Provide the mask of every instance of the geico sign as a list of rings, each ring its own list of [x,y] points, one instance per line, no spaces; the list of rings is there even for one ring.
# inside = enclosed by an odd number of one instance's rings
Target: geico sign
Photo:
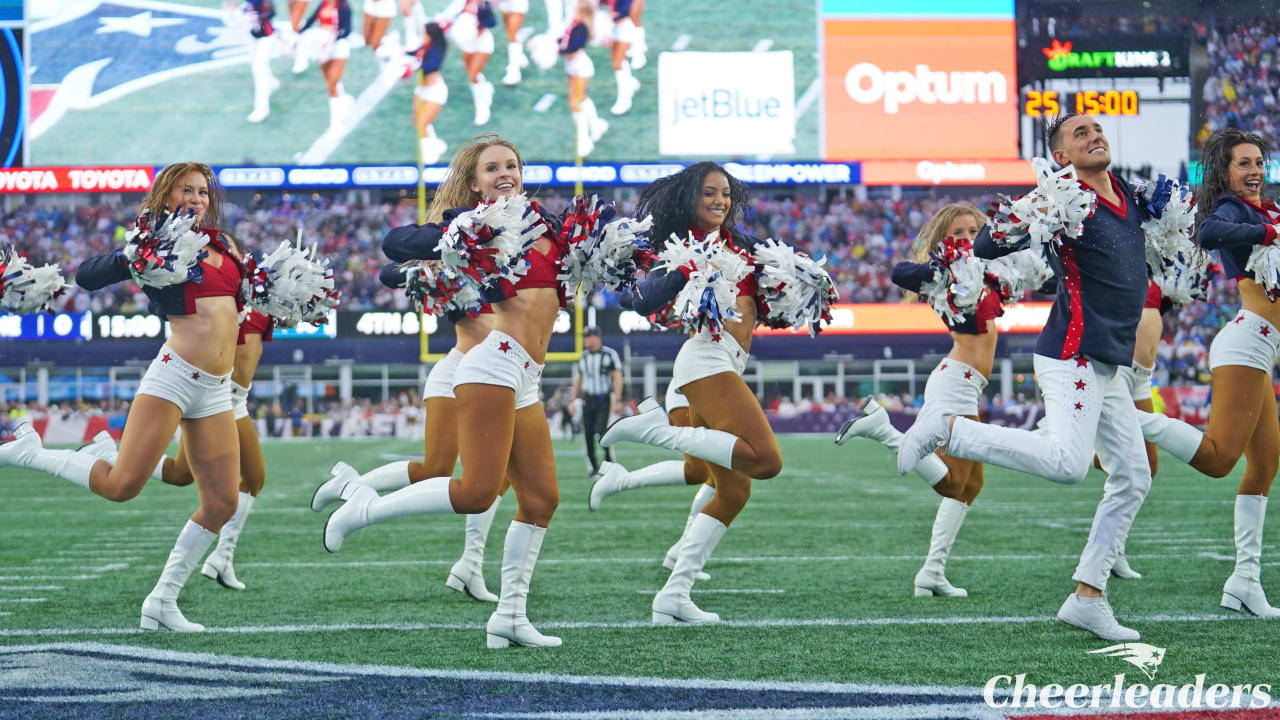
[[[886,114],[896,114],[901,106],[918,101],[927,104],[1003,104],[1008,101],[1007,94],[1008,80],[1004,74],[996,71],[933,71],[925,64],[917,65],[914,72],[898,71],[886,71],[873,63],[863,62],[852,66],[845,75],[845,89],[854,101],[865,104],[883,103]]]

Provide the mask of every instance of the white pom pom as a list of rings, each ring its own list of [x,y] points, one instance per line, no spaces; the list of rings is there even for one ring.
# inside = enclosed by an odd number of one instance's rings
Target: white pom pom
[[[1256,245],[1251,253],[1245,269],[1254,272],[1255,281],[1263,287],[1272,303],[1280,298],[1280,246],[1274,245]]]
[[[429,315],[441,316],[456,309],[473,317],[479,314],[483,300],[475,285],[450,272],[438,261],[420,261],[410,266],[406,271],[406,294],[419,310]]]
[[[768,309],[762,322],[771,327],[780,328],[788,327],[807,330],[812,337],[819,332],[821,321],[831,321],[830,306],[839,299],[831,279],[824,267],[825,259],[817,261],[787,245],[769,238],[758,244],[753,252],[756,263],[763,266],[759,280],[759,289]]]
[[[32,266],[11,247],[0,248],[0,310],[21,314],[26,314],[47,311],[53,299],[64,292],[70,286],[61,275],[57,267],[51,264],[38,267]]]
[[[674,234],[659,255],[655,269],[661,268],[669,272],[681,272],[680,267],[690,267],[689,279],[673,302],[670,317],[692,330],[701,330],[705,327],[717,332],[725,321],[741,322],[741,315],[736,311],[737,285],[751,271],[751,264],[741,256],[727,249],[718,240],[718,233],[712,233],[702,240],[680,238]]]
[[[459,214],[449,225],[438,244],[444,264],[452,273],[466,277],[481,287],[489,287],[504,279],[514,284],[527,272],[529,264],[525,256],[535,243],[548,229],[536,208],[521,194],[478,205],[472,210]]]
[[[285,241],[259,261],[252,255],[246,256],[245,265],[249,269],[247,306],[260,312],[273,316],[281,327],[294,327],[299,322],[315,322],[336,305],[337,298],[332,270],[328,266],[328,261],[315,260],[316,245],[304,249],[300,238],[296,246]]]
[[[205,248],[210,238],[200,229],[194,212],[178,215],[162,214],[153,222],[149,214],[144,214],[136,220],[134,230],[129,233],[121,252],[129,263],[130,272],[139,285],[161,288],[198,280],[202,275],[200,264],[207,255]]]
[[[1032,167],[1037,177],[1036,189],[1014,200],[1001,194],[994,209],[988,213],[993,227],[992,240],[998,245],[1015,245],[1027,239],[1032,247],[1046,246],[1054,249],[1065,238],[1077,238],[1083,231],[1083,222],[1092,215],[1096,207],[1096,195],[1079,184],[1074,167],[1068,166],[1055,172],[1045,158],[1033,158]]]
[[[1208,282],[1211,256],[1192,241],[1195,221],[1194,195],[1189,188],[1162,175],[1154,182],[1142,181],[1135,183],[1135,191],[1145,218],[1142,224],[1146,240],[1146,261],[1153,280],[1159,287],[1163,296],[1177,305],[1183,305],[1203,296]]]
[[[551,69],[556,64],[559,53],[557,40],[548,34],[534,34],[526,43],[529,58],[540,70],[545,71]]]
[[[951,323],[959,323],[975,311],[985,288],[985,266],[982,261],[972,255],[972,248],[968,241],[946,237],[932,254],[932,262],[935,272],[933,279],[922,285],[921,295],[926,298],[937,313]]]
[[[1055,275],[1045,259],[1041,248],[1029,248],[986,262],[986,272],[998,285],[1001,297],[1006,302],[1019,300],[1026,292],[1038,290]]]

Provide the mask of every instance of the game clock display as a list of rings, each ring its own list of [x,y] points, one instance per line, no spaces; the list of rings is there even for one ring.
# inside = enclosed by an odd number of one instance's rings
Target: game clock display
[[[1036,118],[1047,117],[1051,118],[1067,112],[1094,115],[1123,116],[1135,116],[1139,113],[1140,104],[1138,92],[1133,90],[1121,90],[1062,92],[1049,90],[1043,91],[1028,90],[1024,93],[1023,110],[1027,116]]]

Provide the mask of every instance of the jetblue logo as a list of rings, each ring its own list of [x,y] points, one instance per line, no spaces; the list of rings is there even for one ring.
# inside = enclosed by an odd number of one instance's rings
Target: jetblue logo
[[[31,111],[28,119],[33,140],[60,120],[68,109],[91,109],[157,83],[216,67],[248,62],[249,35],[243,30],[227,28],[218,10],[164,3],[123,0],[69,4],[63,13],[32,21],[29,26]]]

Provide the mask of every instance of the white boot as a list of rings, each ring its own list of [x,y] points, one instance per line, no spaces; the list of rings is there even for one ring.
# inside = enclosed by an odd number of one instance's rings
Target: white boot
[[[219,534],[217,546],[204,563],[201,572],[205,577],[215,580],[224,587],[235,590],[244,590],[246,586],[236,578],[233,565],[233,556],[239,537],[255,499],[249,492],[239,492],[237,508],[231,519],[225,524]]]
[[[517,42],[508,43],[508,61],[505,74],[502,81],[503,85],[512,86],[519,84],[522,78],[522,70],[529,65],[529,61],[524,52],[521,43]]]
[[[604,499],[616,493],[641,487],[685,484],[684,462],[674,460],[661,462],[641,468],[633,472],[628,472],[626,468],[616,463],[606,461],[601,464],[599,476],[590,489],[588,506],[591,511],[597,510]]]
[[[715,497],[715,488],[704,483],[700,486],[691,504],[690,511],[680,538],[670,547],[663,559],[662,566],[668,570],[674,570],[679,553],[680,546],[693,523],[707,503]],[[703,570],[695,572],[695,581],[701,581],[709,580],[711,576]]]
[[[638,414],[618,420],[605,432],[600,441],[602,447],[608,448],[619,442],[625,441],[651,445],[681,452],[727,468],[732,468],[733,449],[738,440],[737,436],[723,431],[697,427],[675,427],[670,424],[666,413],[654,398],[650,397],[640,404]]]
[[[1118,623],[1106,598],[1082,598],[1073,592],[1068,597],[1057,614],[1058,619],[1065,623],[1092,633],[1102,639],[1115,642],[1134,641],[1141,639],[1139,633]]]
[[[485,79],[483,74],[478,74],[476,83],[471,83],[470,87],[475,107],[474,124],[480,126],[488,123],[491,113],[491,106],[494,93],[494,86]]]
[[[143,602],[141,613],[141,628],[145,630],[165,629],[180,632],[202,632],[205,626],[187,620],[178,608],[176,602],[182,587],[217,536],[194,522],[188,520],[171,551],[163,571],[155,587]]]
[[[426,15],[420,3],[415,0],[411,6],[408,14],[402,16],[406,49],[411,51],[420,48],[423,43],[423,28],[426,22]]]
[[[580,111],[572,114],[576,137],[576,151],[578,156],[585,158],[593,151],[594,146],[587,123],[585,114]]]
[[[254,56],[251,62],[251,74],[253,79],[254,93],[254,108],[246,120],[250,123],[260,123],[268,117],[270,109],[269,102],[271,94],[278,88],[280,84],[271,71],[270,64],[271,52],[274,41],[269,37],[259,39],[255,42]]]
[[[409,461],[398,461],[381,466],[360,476],[356,481],[381,493],[399,490],[409,486],[412,482],[409,473]]]
[[[632,75],[629,64],[624,60],[621,68],[615,72],[615,78],[617,90],[616,102],[611,109],[612,115],[622,115],[630,110],[634,96],[640,87],[640,82]]]
[[[1139,410],[1138,415],[1145,441],[1155,444],[1162,449],[1189,464],[1197,452],[1203,438],[1202,432],[1188,424],[1159,413],[1149,413]]]
[[[647,63],[647,46],[645,29],[642,25],[634,28],[632,41],[628,49],[627,57],[633,69],[638,70],[644,67]]]
[[[1221,606],[1236,611],[1244,610],[1256,616],[1266,618],[1280,618],[1280,608],[1270,607],[1260,582],[1260,559],[1262,547],[1263,529],[1268,498],[1262,495],[1236,495],[1234,516],[1235,526],[1236,562],[1234,571],[1224,585]]]
[[[445,585],[456,591],[465,593],[469,597],[480,602],[498,602],[498,597],[486,589],[482,568],[487,536],[502,497],[498,496],[489,509],[482,513],[467,515],[464,534],[464,549],[462,557],[451,569]]]
[[[426,135],[419,140],[421,161],[423,165],[433,165],[437,163],[447,150],[447,143],[436,136],[432,130]]]
[[[348,502],[330,515],[323,532],[323,543],[328,552],[338,552],[346,535],[369,525],[405,517],[427,514],[455,514],[449,495],[450,477],[437,477],[428,479],[381,497],[372,488],[357,482],[348,482],[341,491],[341,497]]]
[[[652,606],[652,622],[657,625],[672,624],[676,622],[689,622],[710,623],[719,622],[720,618],[716,613],[704,612],[692,602],[690,595],[695,573],[701,569],[728,528],[710,515],[699,514],[690,527],[681,545],[675,568],[664,586],[655,597]]]
[[[30,422],[23,422],[14,432],[14,440],[0,444],[0,468],[12,466],[35,470],[59,477],[89,490],[89,476],[94,465],[99,461],[99,457],[86,451],[72,450],[49,450],[44,448],[40,437]]]
[[[356,481],[360,478],[359,473],[352,467],[344,462],[338,461],[331,469],[331,477],[316,488],[311,503],[311,509],[315,512],[322,512],[327,505],[340,499],[342,490],[348,483]]]
[[[967,597],[966,589],[953,587],[945,578],[945,565],[958,531],[965,519],[969,506],[963,502],[949,498],[943,498],[938,508],[933,527],[929,551],[924,565],[914,578],[914,593],[916,597],[942,596],[947,597]]]
[[[114,439],[109,432],[104,430],[96,434],[90,443],[77,449],[81,452],[88,453],[114,466],[118,457],[118,448]]]
[[[330,121],[329,132],[340,132],[344,126],[348,115],[351,108],[354,103],[354,97],[343,93],[335,97],[329,97]]]
[[[858,414],[846,421],[833,440],[838,447],[854,437],[863,437],[871,439],[892,450],[897,451],[904,435],[891,425],[888,413],[875,398],[870,396],[864,399]],[[912,472],[931,487],[935,486],[947,476],[948,470],[944,462],[935,454],[931,454],[921,460],[915,467]]]
[[[506,536],[502,566],[501,596],[498,601],[498,606],[491,615],[486,625],[487,645],[490,649],[508,648],[511,644],[533,647],[557,647],[563,643],[559,637],[543,635],[532,626],[527,617],[526,610],[531,578],[546,531],[543,527],[513,521]]]
[[[594,143],[599,141],[608,129],[610,123],[599,117],[593,102],[590,98],[584,98],[579,105],[588,130],[590,140]]]

